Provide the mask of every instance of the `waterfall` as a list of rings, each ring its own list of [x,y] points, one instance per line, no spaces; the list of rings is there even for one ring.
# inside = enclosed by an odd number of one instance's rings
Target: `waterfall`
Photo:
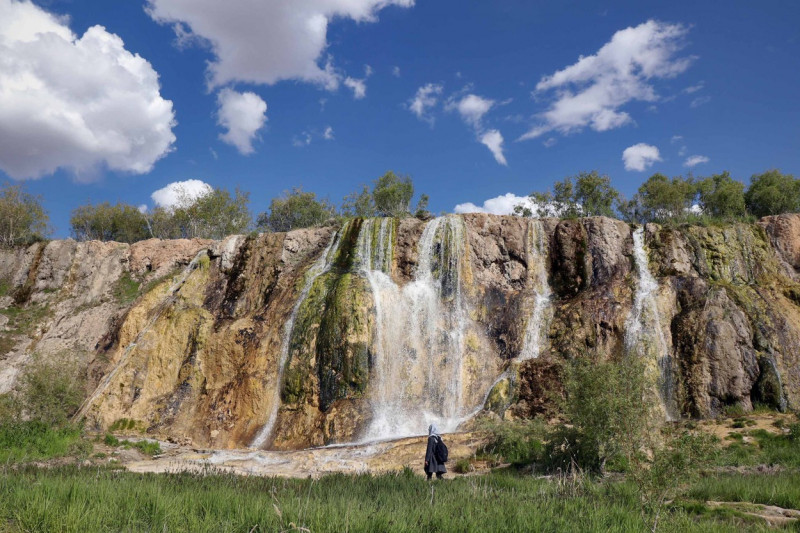
[[[280,355],[278,365],[278,374],[274,389],[270,415],[266,423],[255,437],[250,446],[252,448],[260,448],[264,446],[271,435],[276,422],[280,406],[280,394],[283,384],[284,368],[287,362],[290,348],[290,343],[296,319],[300,308],[306,299],[313,286],[314,282],[322,275],[329,271],[336,258],[342,238],[349,226],[345,225],[340,231],[335,234],[331,241],[321,255],[312,265],[305,274],[303,288],[298,296],[289,318],[284,327]]]
[[[450,216],[433,219],[427,223],[419,243],[419,261],[412,281],[400,288],[391,278],[394,220],[382,219],[378,228],[376,219],[367,220],[362,226],[357,256],[359,268],[370,284],[375,304],[376,326],[370,396],[373,418],[365,433],[365,440],[381,439],[421,434],[429,423],[437,423],[442,431],[453,431],[464,418],[463,391],[463,369],[464,337],[467,320],[462,293],[461,272],[466,243],[464,223],[460,217]]]
[[[672,421],[679,418],[675,404],[674,389],[674,379],[669,351],[662,326],[656,299],[658,284],[649,269],[648,259],[644,244],[644,229],[640,227],[633,232],[634,248],[634,257],[639,279],[631,312],[626,322],[625,343],[627,352],[642,356],[654,358],[659,370],[659,378],[658,389],[667,420]]]
[[[550,318],[551,298],[551,291],[548,281],[547,256],[547,248],[545,231],[540,220],[530,219],[528,225],[526,239],[527,244],[528,278],[534,282],[534,299],[533,308],[527,324],[523,345],[517,360],[523,361],[540,357],[542,338],[546,336]]]
[[[86,416],[92,404],[107,388],[113,380],[124,367],[133,351],[141,341],[144,336],[153,326],[167,308],[176,301],[178,293],[191,274],[196,269],[201,257],[207,257],[207,250],[203,249],[194,257],[168,289],[167,293],[143,328],[139,331],[134,339],[125,349],[114,368],[105,375],[93,392],[84,402],[72,419],[77,421]]]

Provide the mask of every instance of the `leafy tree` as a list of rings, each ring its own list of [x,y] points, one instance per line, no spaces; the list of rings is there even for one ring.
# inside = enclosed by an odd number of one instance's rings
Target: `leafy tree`
[[[774,169],[759,175],[752,176],[750,186],[745,194],[745,204],[749,212],[757,217],[796,212],[800,212],[800,181],[789,174],[784,174]]]
[[[0,190],[0,244],[7,246],[19,244],[25,244],[44,238],[48,232],[49,216],[42,206],[40,197],[34,196],[25,192],[21,185],[13,185],[5,184]]]
[[[743,218],[746,214],[744,191],[744,184],[732,178],[728,171],[701,180],[698,184],[699,204],[704,214],[714,218],[725,220],[734,220]]]
[[[202,196],[190,203],[182,205],[173,211],[173,221],[180,229],[181,238],[190,238],[222,239],[227,236],[247,231],[252,222],[250,213],[248,209],[249,193],[243,192],[237,189],[233,198],[228,191],[216,188],[212,192]]]
[[[268,213],[261,213],[257,220],[257,226],[268,231],[281,232],[289,231],[293,229],[310,227],[322,224],[335,215],[335,207],[325,199],[317,200],[315,192],[304,192],[299,188],[294,188],[291,192],[286,191],[282,197],[272,199]]]
[[[580,216],[615,216],[615,206],[621,199],[619,192],[610,185],[610,178],[606,175],[601,175],[596,171],[582,172],[576,176],[567,178],[554,184],[552,192],[536,192],[529,194],[530,199],[537,206],[536,212],[522,205],[515,206],[515,214],[529,216],[535,214],[540,217],[551,216],[558,216],[564,218],[574,218]]]
[[[433,215],[428,211],[429,196],[426,194],[422,194],[419,199],[416,207],[414,212],[414,216],[418,218],[425,218]]]
[[[374,217],[376,210],[372,194],[367,185],[364,185],[361,192],[354,192],[345,197],[342,204],[342,215],[348,217],[356,217],[365,218]]]
[[[396,217],[401,217],[407,215],[410,211],[410,206],[411,200],[414,194],[414,189],[412,181],[409,176],[402,177],[397,176],[393,171],[388,171],[376,181],[372,193],[373,200],[377,216]]]
[[[636,223],[646,222],[685,221],[690,215],[697,199],[698,187],[691,175],[689,178],[677,177],[670,179],[663,174],[657,173],[652,176],[643,184],[639,188],[637,193],[630,202],[620,202],[619,210],[625,220]]]
[[[81,206],[73,210],[70,220],[72,235],[79,241],[95,240],[112,241],[130,243],[149,238],[150,234],[147,217],[134,206],[128,204],[118,203],[112,206],[108,201],[98,204]]]

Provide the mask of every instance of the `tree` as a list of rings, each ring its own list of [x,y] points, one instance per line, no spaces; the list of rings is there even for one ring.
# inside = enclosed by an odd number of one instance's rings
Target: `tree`
[[[691,175],[689,178],[677,177],[670,179],[662,174],[656,173],[640,186],[637,193],[630,202],[620,202],[619,209],[625,220],[634,223],[650,222],[681,221],[685,220],[689,217],[696,202],[698,187]]]
[[[30,243],[35,240],[43,239],[48,233],[49,216],[42,206],[40,197],[34,196],[25,192],[21,185],[13,185],[5,184],[0,191],[0,244],[7,246]]]
[[[233,197],[227,190],[216,188],[211,192],[198,198],[192,202],[174,209],[173,216],[174,221],[180,229],[181,238],[191,238],[222,239],[226,236],[245,232],[250,228],[252,220],[248,209],[249,193],[243,192],[237,188]]]
[[[407,215],[410,211],[410,206],[411,200],[414,194],[414,189],[412,181],[409,176],[402,177],[397,176],[393,171],[389,171],[376,180],[372,193],[373,200],[376,212],[378,216],[390,217],[401,217]]]
[[[301,188],[294,188],[291,192],[285,191],[282,197],[272,199],[270,204],[269,213],[261,213],[257,220],[257,226],[262,229],[275,232],[285,232],[293,229],[309,227],[320,225],[335,215],[335,207],[329,203],[327,199],[317,200],[315,192],[303,192]]]
[[[80,241],[97,240],[131,243],[151,237],[146,215],[139,211],[137,207],[128,204],[118,203],[112,206],[108,201],[95,205],[90,204],[76,208],[72,213],[70,220],[71,230],[75,239]]]
[[[704,214],[716,218],[726,220],[734,220],[743,218],[746,214],[744,191],[744,184],[732,178],[728,171],[703,179],[698,183],[699,203]]]
[[[372,195],[367,185],[363,185],[362,192],[353,192],[345,197],[342,204],[342,215],[348,217],[354,217],[367,218],[375,216],[375,206]]]
[[[566,218],[574,218],[580,216],[615,216],[615,204],[619,203],[621,198],[619,192],[610,185],[610,178],[606,175],[601,175],[596,171],[582,172],[573,177],[568,177],[563,180],[554,184],[552,192],[534,192],[529,195],[530,199],[537,206],[535,214],[531,209],[521,205],[515,206],[515,214],[530,216],[534,214],[540,217],[555,216]]]
[[[752,176],[750,186],[745,193],[745,204],[748,211],[756,217],[760,217],[785,213],[800,212],[800,181],[789,174],[784,174],[774,169],[759,175]]]

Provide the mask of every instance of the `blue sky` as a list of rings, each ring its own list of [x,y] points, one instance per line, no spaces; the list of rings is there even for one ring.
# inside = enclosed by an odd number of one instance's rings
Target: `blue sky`
[[[105,201],[155,205],[152,193],[173,183],[196,179],[213,186],[250,191],[253,214],[266,210],[270,199],[297,185],[335,202],[390,169],[413,177],[417,191],[429,194],[431,211],[453,211],[457,205],[547,189],[553,181],[592,168],[611,176],[614,185],[628,196],[652,173],[709,175],[726,169],[743,181],[769,167],[800,175],[800,4],[795,1],[661,2],[555,2],[545,5],[525,0],[470,1],[356,0],[237,1],[197,0],[55,0],[28,2],[0,0],[0,75],[0,174],[42,196],[57,237],[69,236],[69,212],[82,203]],[[488,203],[491,210],[503,211],[512,201]]]

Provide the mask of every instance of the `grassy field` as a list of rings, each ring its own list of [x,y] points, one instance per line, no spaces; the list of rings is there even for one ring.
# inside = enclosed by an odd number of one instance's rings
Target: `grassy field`
[[[49,469],[22,466],[5,468],[0,475],[0,531],[191,531],[195,532],[260,531],[645,531],[640,515],[637,495],[630,485],[617,481],[585,481],[575,484],[531,477],[508,471],[431,483],[410,473],[376,476],[331,475],[317,480],[294,480],[242,477],[220,474],[139,475],[108,468],[65,466]],[[763,521],[734,513],[721,513],[706,509],[701,502],[706,499],[799,505],[800,475],[789,473],[769,478],[710,477],[685,492],[687,496],[670,507],[660,526],[666,531],[713,531],[768,530]]]

